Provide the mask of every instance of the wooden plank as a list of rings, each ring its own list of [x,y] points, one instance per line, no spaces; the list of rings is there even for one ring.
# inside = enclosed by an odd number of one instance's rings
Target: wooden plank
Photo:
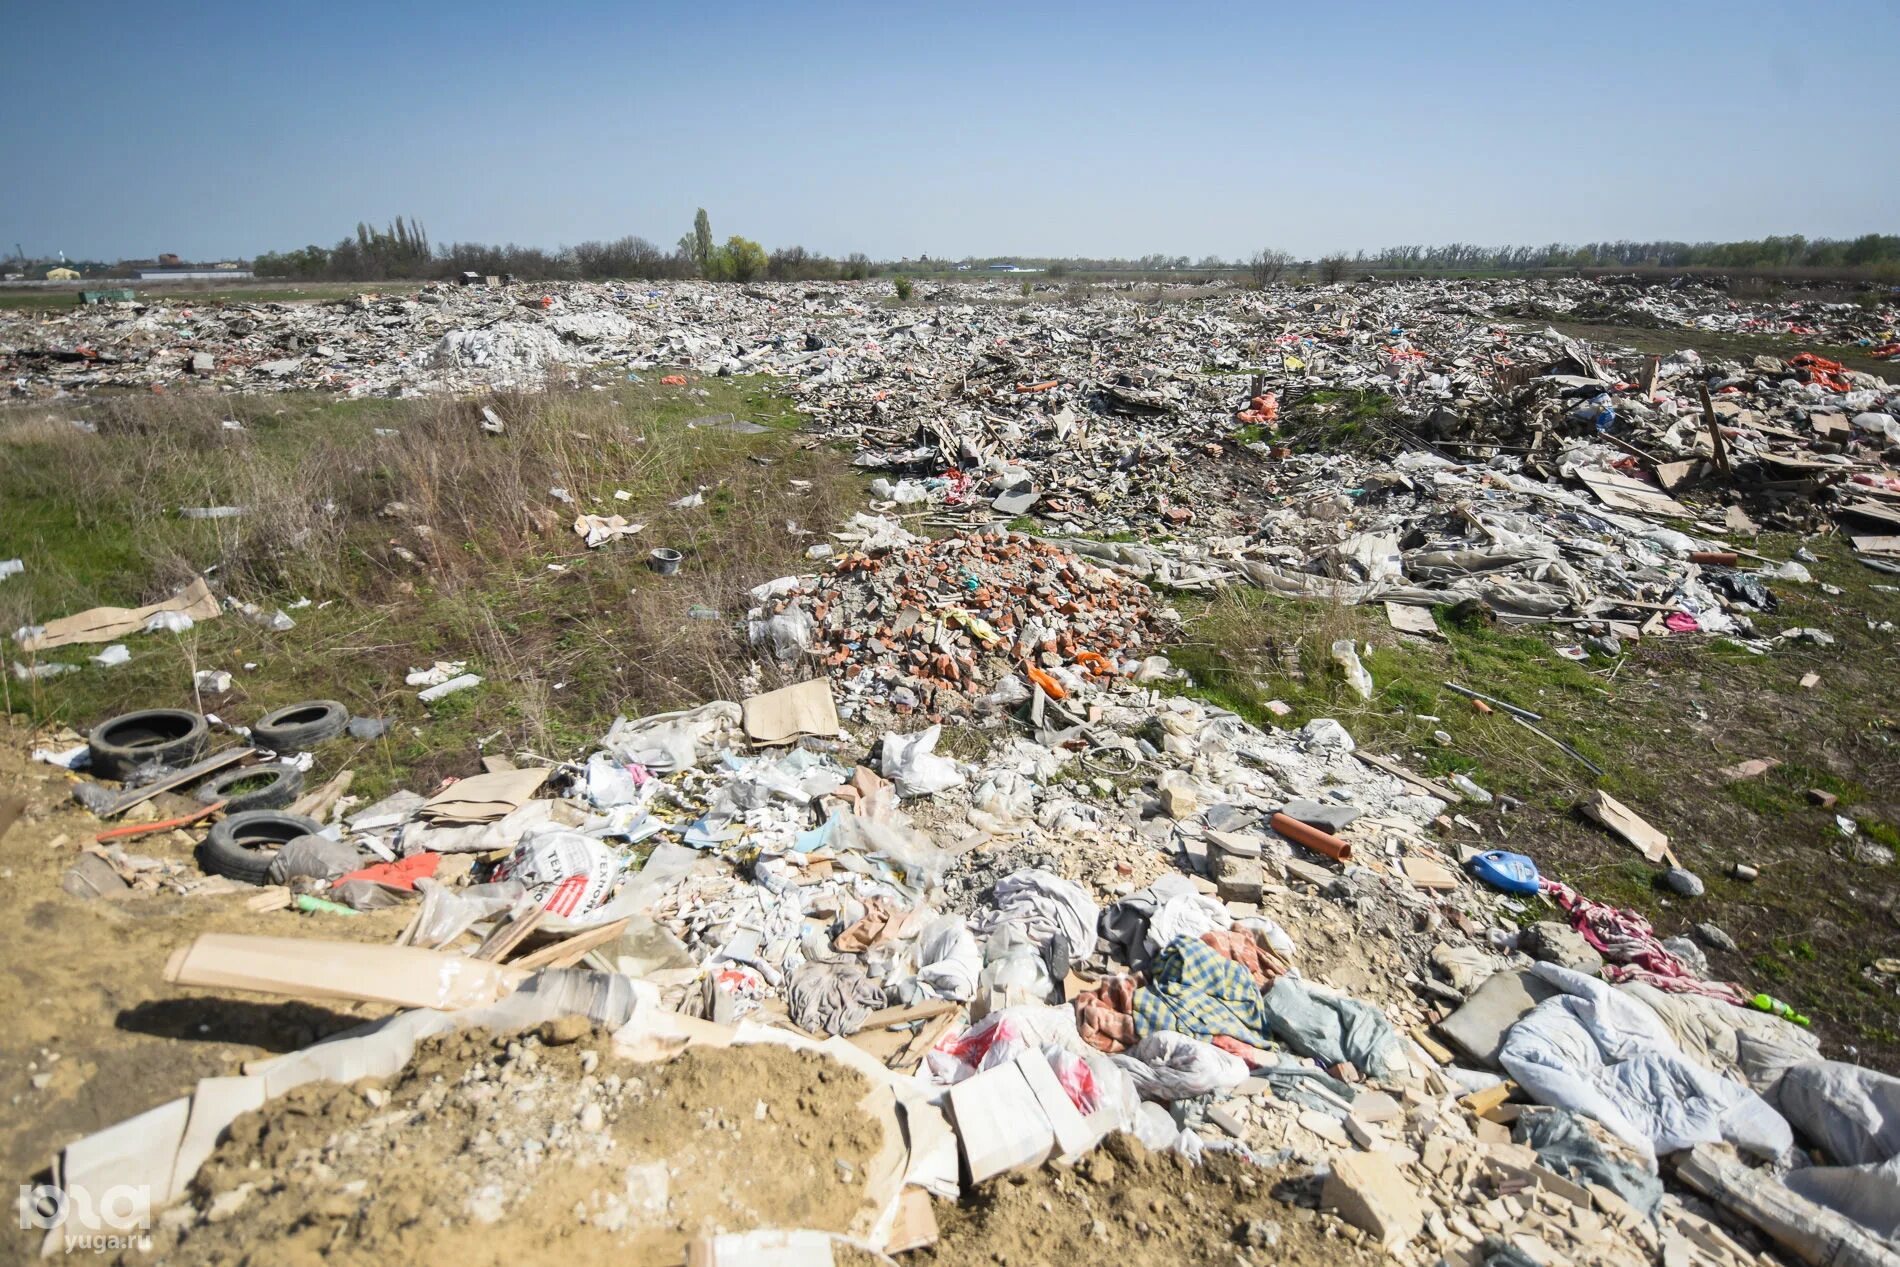
[[[1713,446],[1715,463],[1723,475],[1732,474],[1725,440],[1721,433],[1717,415],[1705,382],[1698,382],[1697,387],[1704,414],[1704,418]]]
[[[192,783],[257,756],[256,748],[238,746],[210,756],[165,778],[123,793],[99,812],[99,817],[112,818],[160,794]]]
[[[302,796],[292,803],[287,812],[323,822],[337,802],[347,791],[353,782],[354,772],[346,769],[335,776],[319,788]]]
[[[1356,749],[1353,754],[1362,763],[1398,778],[1409,786],[1453,805],[1464,799],[1461,794],[1450,788],[1421,777],[1395,763]]]
[[[624,932],[630,920],[624,918],[599,927],[586,930],[538,949],[514,961],[509,967],[532,971],[544,968],[573,966],[594,949],[618,939]]]
[[[961,1004],[951,1000],[934,999],[907,1006],[889,1007],[870,1012],[859,1031],[875,1029],[888,1028],[894,1025],[907,1024],[922,1020],[928,1020],[960,1010]]]
[[[481,942],[473,953],[472,958],[500,962],[534,931],[545,915],[545,908],[536,906],[523,913],[507,917],[500,921]]]

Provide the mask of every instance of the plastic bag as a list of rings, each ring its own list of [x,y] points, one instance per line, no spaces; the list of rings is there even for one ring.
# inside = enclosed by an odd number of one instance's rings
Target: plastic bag
[[[753,645],[769,647],[776,658],[784,662],[810,651],[815,625],[811,614],[802,607],[792,606],[783,611],[763,620],[748,621],[748,637]]]
[[[1082,1055],[1090,1051],[1077,1034],[1074,1010],[1066,1005],[1047,1006],[1014,1006],[991,1013],[957,1036],[942,1041],[926,1055],[925,1065],[933,1079],[941,1085],[956,1084],[984,1070],[1012,1062],[1031,1047],[1047,1051],[1051,1047]]]
[[[1347,685],[1362,699],[1370,699],[1374,685],[1370,674],[1359,659],[1354,642],[1350,639],[1340,639],[1331,643],[1331,659],[1341,669]]]
[[[904,822],[884,822],[842,813],[835,818],[829,845],[840,853],[858,853],[887,859],[902,869],[906,883],[919,890],[927,890],[938,882],[954,861],[954,855],[936,846],[930,838]]]
[[[353,845],[312,834],[294,838],[281,848],[269,866],[269,878],[272,884],[285,884],[296,878],[331,880],[357,869],[362,861]]]
[[[934,749],[941,736],[941,725],[933,725],[923,731],[908,735],[886,734],[880,752],[880,774],[896,783],[899,795],[906,798],[934,794],[962,784],[964,779],[954,760],[934,754]]]
[[[434,948],[447,945],[473,926],[511,909],[526,893],[525,887],[516,881],[471,886],[457,890],[432,879],[417,879],[416,888],[422,899],[412,944]]]
[[[626,765],[601,752],[595,752],[588,760],[585,778],[586,797],[596,808],[604,810],[640,801],[640,782]]]
[[[607,899],[626,859],[596,839],[565,829],[531,832],[495,870],[497,880],[517,879],[549,914],[572,918],[590,913]]]
[[[1237,1056],[1176,1032],[1162,1030],[1150,1033],[1126,1053],[1111,1058],[1130,1076],[1143,1099],[1168,1102],[1231,1090],[1248,1076],[1248,1065]]]

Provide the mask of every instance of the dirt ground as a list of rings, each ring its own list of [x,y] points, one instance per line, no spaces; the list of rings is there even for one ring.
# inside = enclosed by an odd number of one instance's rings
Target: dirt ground
[[[692,1051],[667,1064],[642,1064],[615,1057],[608,1032],[552,1023],[525,1035],[501,1035],[475,1030],[425,1040],[407,1069],[388,1083],[310,1084],[237,1121],[193,1185],[189,1203],[160,1219],[152,1254],[188,1261],[224,1264],[378,1263],[424,1261],[493,1264],[548,1261],[552,1256],[653,1267],[679,1263],[693,1233],[784,1226],[844,1232],[863,1202],[870,1160],[882,1144],[881,1124],[855,1107],[869,1087],[860,1075],[814,1053],[766,1047]]]
[[[1117,1135],[1071,1170],[1052,1166],[993,1179],[957,1208],[938,1204],[941,1241],[906,1258],[910,1262],[952,1265],[991,1263],[1004,1265],[1114,1263],[1121,1267],[1185,1267],[1189,1264],[1350,1264],[1383,1261],[1383,1256],[1361,1246],[1359,1232],[1274,1195],[1274,1175],[1229,1157],[1213,1156],[1196,1168],[1175,1155],[1152,1153],[1130,1136]]]
[[[0,724],[0,803],[21,796],[28,811],[0,840],[0,879],[7,897],[8,917],[0,922],[0,1010],[10,1020],[0,1031],[0,1156],[17,1183],[41,1172],[63,1145],[187,1091],[203,1076],[235,1073],[243,1060],[299,1048],[384,1013],[376,1008],[214,997],[165,985],[161,972],[169,954],[201,931],[273,933],[389,941],[398,932],[407,912],[385,912],[351,918],[307,916],[321,925],[303,929],[282,911],[261,915],[244,909],[244,895],[205,897],[156,895],[84,902],[60,890],[61,875],[102,824],[71,804],[65,772],[29,761],[24,728]],[[161,836],[133,842],[140,853],[188,858],[189,847]],[[6,1244],[23,1245],[16,1220],[7,1220]]]

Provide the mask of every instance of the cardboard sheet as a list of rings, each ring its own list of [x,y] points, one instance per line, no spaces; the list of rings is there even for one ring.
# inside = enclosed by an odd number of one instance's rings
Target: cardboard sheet
[[[304,999],[344,999],[450,1010],[490,1004],[510,993],[529,975],[519,969],[422,947],[379,945],[301,938],[202,933],[191,945],[175,953],[166,965],[165,978],[170,984],[250,990]]]
[[[182,590],[161,602],[138,608],[99,607],[48,622],[40,633],[19,643],[21,650],[31,652],[75,644],[91,644],[115,641],[139,632],[154,615],[165,612],[181,612],[196,622],[216,617],[221,610],[203,578],[197,578]]]
[[[1635,513],[1668,517],[1693,518],[1693,513],[1686,507],[1656,487],[1613,471],[1591,470],[1578,472],[1578,477],[1597,499],[1611,508]]]
[[[742,724],[746,735],[756,743],[771,745],[790,743],[801,737],[835,738],[841,731],[829,678],[821,677],[746,699],[742,704]]]
[[[545,781],[549,772],[546,766],[486,773],[462,779],[439,792],[417,811],[418,817],[439,825],[480,824],[503,818],[526,804]]]

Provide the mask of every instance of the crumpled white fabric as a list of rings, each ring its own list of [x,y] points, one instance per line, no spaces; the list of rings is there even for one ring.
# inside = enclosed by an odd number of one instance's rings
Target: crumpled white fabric
[[[1058,931],[1064,934],[1074,955],[1083,956],[1094,950],[1098,912],[1094,902],[1080,885],[1042,869],[1024,869],[1011,874],[996,882],[994,907],[981,910],[975,917],[975,930],[986,939],[1007,924],[1016,924],[1038,948],[1046,946]]]
[[[1726,1141],[1765,1158],[1780,1158],[1793,1146],[1789,1124],[1752,1090],[1701,1067],[1683,1053],[1660,1018],[1647,1007],[1596,978],[1542,962],[1530,970],[1564,992],[1539,1004],[1510,1030],[1498,1054],[1501,1065],[1537,1103],[1569,1109],[1590,1116],[1647,1157],[1707,1142]]]
[[[934,997],[965,1002],[973,997],[981,967],[981,957],[974,937],[960,916],[946,915],[927,926],[920,936],[918,950],[919,968],[916,974],[917,982]]]
[[[1176,892],[1159,902],[1150,918],[1144,940],[1149,956],[1154,955],[1164,946],[1181,937],[1198,939],[1208,932],[1228,929],[1234,918],[1222,902],[1184,886],[1185,892]],[[1153,888],[1158,894],[1162,886],[1159,882]]]

